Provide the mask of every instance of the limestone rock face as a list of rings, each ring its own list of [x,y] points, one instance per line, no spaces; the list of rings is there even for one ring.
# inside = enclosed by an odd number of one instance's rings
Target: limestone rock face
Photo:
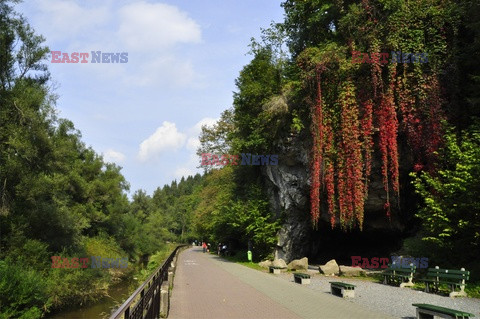
[[[282,259],[288,262],[296,258],[300,258],[309,254],[309,248],[308,244],[312,228],[309,219],[309,196],[308,147],[306,142],[294,137],[290,137],[285,142],[281,141],[279,147],[279,154],[282,154],[277,165],[270,165],[262,166],[262,173],[266,179],[267,191],[271,206],[277,217],[280,217],[283,213],[284,223],[277,234],[277,246],[275,252],[275,259]]]
[[[272,262],[272,266],[281,268],[284,269],[282,268],[287,268],[287,266],[286,262],[282,259],[276,259]]]
[[[353,267],[340,265],[339,267],[340,271],[340,274],[344,276],[357,276],[366,275],[366,271],[363,269],[359,267]]]
[[[311,146],[311,140],[309,135],[292,135],[276,142],[276,149],[280,155],[278,165],[266,165],[261,167],[262,174],[267,186],[267,192],[272,210],[278,218],[283,217],[283,224],[277,234],[277,243],[275,251],[275,259],[282,259],[288,262],[294,259],[318,253],[319,241],[315,236],[310,219],[310,203],[309,196],[311,183],[309,157]],[[372,162],[372,173],[370,179],[368,197],[365,203],[365,209],[364,232],[370,230],[402,230],[404,226],[399,221],[398,212],[393,208],[390,220],[386,217],[384,207],[386,196],[382,181],[381,164],[375,156]],[[324,205],[322,209],[321,219],[329,224],[329,217],[326,212]],[[391,202],[391,207],[398,207],[392,195]]]
[[[319,271],[324,274],[328,276],[338,275],[340,272],[339,266],[335,260],[336,259],[333,259],[329,261],[324,265],[319,266]]]
[[[266,261],[259,262],[258,265],[263,268],[270,268],[268,267],[272,266],[272,261],[268,260],[264,260]]]
[[[308,259],[309,258],[305,257],[304,258],[291,261],[288,265],[288,269],[293,270],[308,270]]]

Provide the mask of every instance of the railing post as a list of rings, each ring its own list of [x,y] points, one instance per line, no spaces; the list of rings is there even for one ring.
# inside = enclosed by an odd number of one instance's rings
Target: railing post
[[[145,317],[144,316],[144,288],[143,288],[140,294],[139,306],[141,310],[141,314],[142,316],[141,318]]]

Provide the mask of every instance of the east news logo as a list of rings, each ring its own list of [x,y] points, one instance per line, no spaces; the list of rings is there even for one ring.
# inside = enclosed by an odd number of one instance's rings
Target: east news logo
[[[128,264],[128,257],[118,258],[107,258],[100,256],[91,256],[91,268],[127,268]],[[70,258],[63,258],[60,256],[52,256],[52,268],[88,268],[87,264],[89,263],[89,257],[80,258],[76,257]]]
[[[365,53],[358,51],[352,51],[352,63],[378,63],[383,64],[388,63],[389,53],[385,52],[377,52]],[[428,63],[428,54],[423,52],[417,53],[410,53],[399,51],[392,51],[390,63]]]
[[[88,59],[90,56],[89,52],[74,52],[70,54],[66,52],[56,51],[51,51],[52,55],[51,63],[89,63]],[[91,51],[91,57],[90,63],[128,63],[128,52],[116,53],[96,51]]]

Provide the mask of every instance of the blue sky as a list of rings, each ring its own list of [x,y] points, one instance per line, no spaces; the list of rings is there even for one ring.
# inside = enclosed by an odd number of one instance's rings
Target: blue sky
[[[128,52],[128,63],[100,64],[86,63],[47,63],[53,79],[54,92],[58,95],[57,108],[61,117],[70,119],[82,133],[83,141],[106,159],[123,167],[122,172],[131,186],[130,193],[142,188],[150,194],[158,187],[197,172],[199,160],[195,153],[201,125],[214,123],[222,111],[232,106],[232,93],[235,89],[234,81],[240,71],[252,58],[247,54],[251,37],[260,38],[260,28],[267,28],[272,21],[279,22],[283,21],[283,10],[280,5],[281,0],[187,0],[167,1],[29,0],[17,6],[17,10],[25,16],[37,33],[43,35],[50,50],[70,53],[98,51],[115,53]]]

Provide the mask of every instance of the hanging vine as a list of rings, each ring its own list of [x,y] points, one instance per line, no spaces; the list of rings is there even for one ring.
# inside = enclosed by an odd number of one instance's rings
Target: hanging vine
[[[442,108],[443,102],[439,80],[439,63],[435,62],[430,65],[422,63],[387,63],[379,59],[380,53],[394,51],[421,52],[430,44],[434,53],[446,48],[445,27],[435,25],[439,20],[429,20],[424,17],[440,13],[426,10],[431,6],[421,0],[405,5],[387,9],[388,15],[382,15],[383,4],[362,0],[339,25],[339,30],[344,26],[345,46],[334,43],[324,43],[316,47],[308,47],[297,58],[305,81],[310,83],[310,96],[314,96],[310,105],[312,123],[311,130],[313,141],[311,164],[312,181],[310,195],[312,222],[316,226],[321,216],[321,207],[328,207],[328,218],[333,229],[337,223],[344,229],[357,226],[362,230],[364,217],[364,208],[369,192],[369,184],[375,152],[378,156],[385,196],[384,209],[390,219],[392,212],[392,203],[397,203],[400,209],[399,136],[405,136],[413,159],[412,170],[433,170],[435,163],[435,153],[442,144],[442,121],[445,117]],[[431,21],[437,28],[430,28],[428,32],[437,32],[441,35],[429,42],[420,36],[412,39],[407,30],[424,30],[422,24]],[[362,52],[361,63],[352,63],[353,51]],[[356,29],[345,27],[359,24],[361,28]],[[388,10],[397,10],[394,16]],[[441,13],[448,16],[448,9]]]
[[[312,135],[313,139],[312,162],[312,185],[310,194],[311,202],[311,207],[312,221],[316,227],[320,214],[320,199],[321,177],[321,165],[323,158],[323,136],[324,132],[323,121],[322,103],[321,84],[321,69],[317,67],[316,76],[316,80],[317,84],[316,91],[317,92],[315,101],[312,112]]]
[[[390,200],[390,186],[399,196],[399,176],[398,153],[397,138],[398,128],[398,124],[393,96],[393,84],[392,81],[388,92],[382,95],[378,111],[379,143],[379,148],[381,153],[382,163],[382,172],[384,188],[386,192],[386,201],[384,206],[387,214],[390,218],[391,209]],[[391,67],[391,78],[395,78],[395,69]]]

